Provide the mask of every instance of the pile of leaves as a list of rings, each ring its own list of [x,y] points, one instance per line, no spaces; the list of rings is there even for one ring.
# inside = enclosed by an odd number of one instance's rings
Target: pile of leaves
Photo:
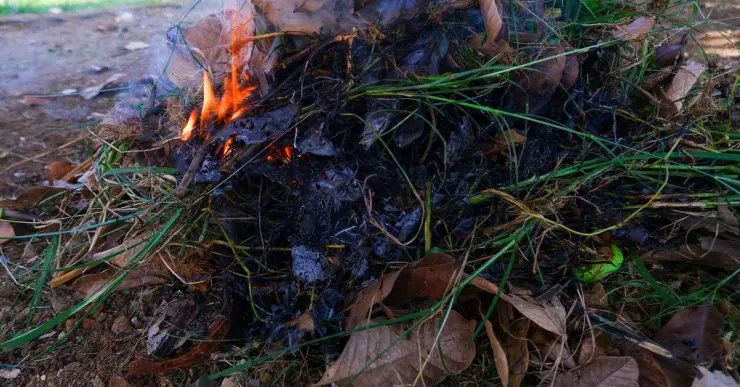
[[[98,321],[99,312],[132,292],[157,292],[155,301],[144,309],[145,327],[117,317],[110,328],[125,341],[146,335],[124,373],[128,382],[147,383],[175,374],[183,382],[227,377],[222,384],[282,381],[359,386],[454,383],[519,385],[737,385],[737,275],[740,268],[738,150],[736,75],[726,64],[686,55],[687,36],[671,22],[674,10],[663,3],[609,7],[596,2],[394,1],[319,2],[253,1],[168,30],[172,53],[164,80],[138,101],[125,100],[100,123],[95,153],[82,165],[51,164],[48,186],[28,188],[16,198],[1,201],[2,266],[28,302],[25,315],[13,316],[14,306],[4,307],[1,341],[13,379],[27,362],[16,348],[30,348],[32,357],[50,352]],[[183,136],[182,128],[212,93],[204,85],[204,72],[224,99],[237,67],[244,90],[254,90],[240,117]],[[234,51],[234,39],[245,43]]]

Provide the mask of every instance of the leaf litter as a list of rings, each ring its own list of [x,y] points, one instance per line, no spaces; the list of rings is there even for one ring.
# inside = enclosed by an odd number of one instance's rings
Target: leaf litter
[[[661,385],[726,377],[709,370],[730,370],[725,331],[733,322],[705,300],[731,300],[737,259],[734,133],[725,129],[735,92],[717,66],[686,60],[683,44],[662,32],[666,22],[630,5],[617,18],[605,8],[587,17],[551,4],[506,4],[495,2],[358,1],[353,5],[332,1],[246,2],[168,30],[172,60],[165,73],[180,89],[178,95],[147,90],[140,95],[140,108],[109,112],[99,127],[99,146],[87,164],[49,166],[49,187],[32,187],[15,199],[1,201],[11,221],[29,222],[13,231],[37,244],[53,234],[62,239],[58,254],[2,257],[7,273],[25,284],[33,270],[54,267],[55,272],[34,291],[40,298],[44,287],[72,290],[82,302],[55,303],[54,313],[0,347],[32,342],[72,310],[89,331],[96,324],[83,308],[95,299],[115,300],[155,290],[160,298],[144,307],[146,325],[130,323],[146,341],[127,368],[127,380],[148,383],[178,370],[215,378],[235,374],[321,384],[357,385],[465,383],[471,380],[515,386],[545,383],[560,385]],[[120,79],[110,79],[81,93],[90,99]],[[148,43],[130,42],[127,51],[149,48]],[[19,247],[22,241],[2,239],[4,246]],[[706,103],[719,95],[721,104]]]
[[[623,387],[638,386],[638,377],[639,373],[637,363],[632,357],[611,357],[605,356],[595,358],[584,367],[579,369],[559,374],[554,381],[554,386],[584,386]]]
[[[462,372],[469,367],[475,356],[475,346],[466,346],[467,339],[471,337],[475,325],[474,321],[465,319],[453,310],[446,318],[438,317],[427,320],[411,331],[409,338],[404,338],[404,325],[387,325],[363,330],[352,335],[338,360],[330,365],[317,385],[350,383],[355,386],[365,386],[411,384],[415,383],[434,384],[441,382],[447,373],[456,374]]]

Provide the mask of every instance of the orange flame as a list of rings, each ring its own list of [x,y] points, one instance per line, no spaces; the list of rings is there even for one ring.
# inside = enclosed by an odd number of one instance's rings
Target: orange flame
[[[208,137],[207,128],[214,123],[227,124],[239,118],[249,109],[243,105],[256,87],[252,86],[240,87],[240,80],[248,81],[249,77],[245,74],[241,76],[240,60],[244,57],[245,45],[249,43],[249,39],[245,39],[241,36],[249,31],[248,25],[252,20],[240,20],[239,12],[231,12],[231,33],[229,46],[230,56],[229,73],[223,78],[224,90],[221,99],[217,98],[214,92],[214,88],[208,73],[204,71],[203,76],[203,102],[200,114],[200,134]],[[193,131],[197,118],[198,112],[194,109],[187,124],[182,130],[181,139],[186,140],[192,137]],[[221,156],[225,157],[232,153],[234,140],[230,138],[224,145]]]
[[[217,111],[219,104],[218,100],[215,96],[211,82],[207,72],[204,71],[203,74],[203,104],[201,112],[201,117],[200,126],[202,131],[206,130],[211,121],[211,112]]]
[[[283,151],[285,155],[285,158],[287,161],[288,162],[292,161],[293,155],[293,148],[289,146],[283,148]]]
[[[289,164],[292,162],[295,151],[294,147],[288,146],[282,148],[272,145],[268,149],[268,154],[266,157],[266,161],[278,164]]]
[[[187,141],[192,135],[193,130],[195,127],[195,125],[197,117],[197,110],[193,109],[190,114],[188,121],[185,127],[184,126],[181,132],[181,139]]]
[[[222,149],[222,155],[221,153],[222,158],[226,158],[230,156],[234,151],[234,139],[233,137],[229,137],[225,142]]]

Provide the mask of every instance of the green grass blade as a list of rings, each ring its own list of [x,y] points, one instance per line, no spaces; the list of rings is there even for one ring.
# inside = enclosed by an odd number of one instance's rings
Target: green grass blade
[[[44,287],[45,286],[52,266],[56,259],[60,241],[60,237],[56,235],[51,238],[50,243],[42,254],[43,259],[42,266],[42,270],[39,274],[34,287],[34,291],[30,305],[30,312],[28,316],[28,321],[32,321],[34,315]]]

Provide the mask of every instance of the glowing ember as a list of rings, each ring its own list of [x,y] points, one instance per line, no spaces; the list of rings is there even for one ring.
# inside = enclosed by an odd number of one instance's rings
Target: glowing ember
[[[288,162],[292,161],[293,153],[293,148],[291,147],[284,147],[283,150],[285,160]]]
[[[265,159],[269,162],[279,164],[289,164],[292,160],[295,151],[293,147],[288,146],[280,148],[273,145],[268,148],[268,154]]]
[[[230,156],[234,151],[234,139],[233,137],[229,137],[224,144],[222,150],[222,158],[226,158]]]
[[[195,125],[197,117],[197,111],[195,108],[190,114],[188,121],[185,127],[184,126],[181,132],[181,139],[186,141],[192,136],[192,132],[195,127]]]

